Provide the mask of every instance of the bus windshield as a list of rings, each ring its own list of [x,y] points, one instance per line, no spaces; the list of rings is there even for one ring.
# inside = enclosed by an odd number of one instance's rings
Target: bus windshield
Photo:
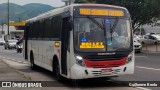
[[[131,30],[130,23],[129,19],[119,18],[109,18],[85,17],[86,18],[82,17],[84,18],[75,18],[74,21],[74,45],[76,50],[86,52],[98,52],[115,51],[122,51],[130,49],[131,41]]]

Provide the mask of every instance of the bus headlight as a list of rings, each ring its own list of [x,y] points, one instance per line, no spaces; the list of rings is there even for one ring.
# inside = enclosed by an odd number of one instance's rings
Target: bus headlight
[[[76,64],[80,66],[85,67],[85,64],[82,57],[78,55],[75,55],[76,60]]]
[[[133,53],[129,54],[126,62],[127,64],[131,62],[132,62],[132,54]]]

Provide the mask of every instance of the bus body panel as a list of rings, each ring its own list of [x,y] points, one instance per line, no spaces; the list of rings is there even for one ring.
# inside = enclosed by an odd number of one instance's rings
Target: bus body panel
[[[59,61],[61,57],[59,50],[60,52],[59,48],[60,50],[61,46],[57,47],[54,46],[55,42],[57,42],[62,43],[59,41],[51,41],[35,40],[29,40],[28,45],[29,43],[28,50],[28,57],[31,57],[29,56],[31,51],[33,52],[34,58],[34,63],[39,66],[49,70],[52,71],[53,71],[52,68],[52,63],[53,57],[55,54],[58,58]]]
[[[75,56],[75,52],[74,37],[74,31],[72,27],[72,30],[69,31],[69,40],[68,44],[70,45],[68,50],[66,50],[66,59],[65,64],[63,64],[63,60],[61,60],[63,55],[62,54],[62,45],[61,47],[62,41],[60,40],[48,40],[42,39],[44,40],[38,39],[26,39],[27,41],[27,51],[25,51],[28,60],[30,63],[30,54],[32,50],[32,53],[33,51],[35,64],[48,70],[53,71],[53,57],[56,56],[58,57],[58,61],[60,66],[60,72],[62,76],[71,79],[82,79],[93,78],[106,77],[123,75],[128,74],[133,74],[134,72],[134,62],[135,64],[133,49],[132,52],[132,61],[129,63],[121,66],[115,67],[97,68],[92,68],[84,67],[77,65],[76,59]],[[26,21],[30,24],[39,20],[44,20],[60,14],[63,13],[69,12],[70,14],[70,18],[72,21],[73,24],[74,22],[73,23],[74,14],[73,16],[74,7],[83,6],[82,4],[77,5],[77,4],[69,6],[68,6],[61,9],[57,9],[46,13]],[[63,65],[65,65],[64,70],[66,69],[67,73],[62,73]],[[59,47],[55,47],[55,43],[59,41],[60,45]],[[120,7],[111,7],[115,9],[117,8],[124,9],[127,13],[127,9]],[[96,4],[97,5],[91,4],[89,4],[89,6],[100,7]],[[125,67],[127,69],[124,71]],[[100,72],[98,73],[93,73],[95,72]],[[86,4],[83,5],[86,7]],[[102,6],[99,6],[102,8],[103,4]],[[109,6],[108,4],[108,6],[106,5],[108,8]],[[99,17],[101,16],[96,16]],[[104,72],[103,74],[101,73]],[[62,19],[64,19],[63,17]],[[62,33],[61,34],[62,36]]]
[[[133,63],[130,63],[130,64],[118,67],[101,68],[95,68],[97,69],[93,68],[89,68],[81,67],[77,65],[76,64],[72,66],[71,71],[71,79],[82,79],[95,78],[106,77],[117,76],[129,74],[133,74],[134,72],[134,68],[132,67],[134,67]],[[107,69],[111,70],[110,69],[114,71],[110,72],[102,73],[102,70],[106,70],[104,69],[109,70]],[[126,68],[127,68],[125,72],[123,71],[125,67]],[[87,75],[85,71],[85,69],[88,73]]]

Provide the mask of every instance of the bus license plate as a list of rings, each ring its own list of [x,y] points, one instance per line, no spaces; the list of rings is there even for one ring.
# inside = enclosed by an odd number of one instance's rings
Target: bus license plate
[[[101,72],[102,73],[111,73],[113,70],[110,68],[106,69],[102,69]]]

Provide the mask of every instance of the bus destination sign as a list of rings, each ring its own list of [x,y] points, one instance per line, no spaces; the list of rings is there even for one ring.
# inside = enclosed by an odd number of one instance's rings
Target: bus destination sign
[[[93,15],[106,16],[124,16],[124,14],[123,10],[119,10],[105,9],[96,9],[84,8],[80,8],[80,14],[83,15]]]

